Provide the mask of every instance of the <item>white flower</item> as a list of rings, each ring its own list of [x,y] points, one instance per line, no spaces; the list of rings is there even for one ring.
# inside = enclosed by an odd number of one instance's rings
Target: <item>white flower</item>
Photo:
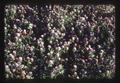
[[[67,50],[70,48],[66,47],[66,51]]]
[[[47,53],[48,57],[50,54],[51,53]]]
[[[77,46],[76,42],[75,45],[76,46]]]
[[[16,51],[13,51],[13,54],[16,55]]]
[[[24,65],[22,63],[21,68],[24,68]]]
[[[99,74],[100,73],[103,71],[99,70]]]
[[[86,60],[82,59],[82,62],[85,63],[85,61]]]
[[[32,75],[34,73],[30,72],[29,71],[29,75]]]
[[[113,42],[113,38],[110,38],[110,41]]]
[[[81,17],[81,21],[85,21],[85,18],[83,17]]]
[[[56,54],[58,58],[60,55],[59,53]]]
[[[30,23],[29,26],[30,30],[31,28],[32,30],[33,24]]]
[[[50,54],[53,54],[53,51],[50,51]]]
[[[23,30],[23,34],[25,34],[26,36],[27,33],[25,29]]]
[[[36,37],[34,37],[33,40],[36,40]]]
[[[62,69],[63,67],[61,63],[59,66],[59,69]]]
[[[9,54],[13,61],[14,59],[15,61],[15,59],[14,55],[10,54]]]
[[[61,47],[58,47],[59,52],[61,49]]]
[[[43,48],[41,46],[40,50],[43,51]]]
[[[53,71],[51,74],[52,79],[55,75],[55,73]]]
[[[5,65],[5,68],[8,69],[10,67],[7,65]]]
[[[15,40],[18,41],[18,37],[15,37]]]
[[[17,37],[20,37],[20,33],[16,33]]]
[[[23,57],[19,57],[19,60],[21,63],[23,59],[21,58]]]
[[[61,59],[59,56],[58,60],[60,61]]]
[[[44,36],[45,35],[41,35],[42,39]]]
[[[52,44],[52,41],[50,39],[50,44]]]
[[[65,36],[65,33],[62,33],[62,36]]]
[[[40,44],[40,42],[41,41],[37,40],[37,43]]]
[[[20,42],[23,40],[20,38],[17,40]]]
[[[74,72],[75,77],[77,74],[77,72]]]
[[[86,70],[84,73],[85,74],[87,74]]]
[[[89,50],[88,46],[86,49]]]
[[[14,23],[13,28],[16,29],[17,29],[17,27]]]
[[[72,9],[74,10],[75,13],[76,11],[76,9]]]
[[[79,76],[77,76],[77,79],[79,79]]]
[[[72,27],[72,32],[74,29],[74,27]]]
[[[23,69],[22,74],[25,75],[26,75],[26,73]]]
[[[72,37],[73,42],[75,39],[75,37]]]
[[[32,64],[33,63],[29,61],[28,64]]]
[[[30,49],[30,51],[33,51],[34,47],[35,46],[31,46]]]
[[[31,62],[35,61],[34,60],[31,56]]]
[[[55,33],[55,32],[52,28],[51,33]]]
[[[9,36],[10,36],[9,32],[8,35]]]
[[[54,63],[53,60],[50,60],[49,63],[51,67]]]
[[[27,60],[30,60],[30,57],[27,57]]]
[[[68,58],[64,59],[67,61],[68,61]]]
[[[51,48],[51,45],[48,45],[48,48]]]
[[[102,55],[104,52],[102,49],[101,51]]]
[[[75,46],[73,49],[74,52],[77,50]]]
[[[31,76],[27,75],[26,74],[26,78],[29,79],[31,78]]]
[[[20,65],[17,63],[15,63],[15,66],[18,67]]]
[[[64,45],[62,45],[62,48],[64,48]]]
[[[77,65],[74,65],[74,68],[77,69]]]
[[[13,72],[17,71],[15,70],[17,69],[12,69]]]

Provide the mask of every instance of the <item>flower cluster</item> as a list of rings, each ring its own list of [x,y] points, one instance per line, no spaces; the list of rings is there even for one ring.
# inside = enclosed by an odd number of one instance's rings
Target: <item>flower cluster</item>
[[[115,47],[114,43],[115,37],[114,38],[115,32],[115,10],[114,6],[110,5],[54,5],[7,5],[5,8],[5,16],[4,20],[5,24],[5,66],[6,78],[32,79],[38,78],[42,79],[49,78],[70,78],[74,79],[91,78],[110,78],[114,77],[115,69]]]

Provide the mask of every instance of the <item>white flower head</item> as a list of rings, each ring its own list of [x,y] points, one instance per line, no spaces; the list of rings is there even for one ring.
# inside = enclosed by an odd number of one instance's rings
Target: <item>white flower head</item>
[[[18,41],[18,37],[15,37],[15,40]]]
[[[74,27],[72,27],[72,32],[74,29]]]
[[[34,25],[30,23],[29,25],[29,29],[32,29],[33,26]]]
[[[85,17],[81,17],[81,21],[85,21]]]
[[[17,29],[17,27],[14,23],[13,28],[16,29]]]
[[[40,44],[40,40],[37,40],[37,43]]]
[[[67,50],[70,48],[66,47],[66,51]]]
[[[74,52],[77,50],[75,46],[73,49]]]
[[[10,54],[9,54],[12,59],[15,60],[15,59],[14,55]]]
[[[74,72],[75,77],[77,74],[77,72]]]
[[[50,54],[51,53],[47,53],[48,57]]]
[[[41,46],[40,50],[43,51],[43,48]]]
[[[16,69],[12,69],[14,73],[16,70]]]
[[[79,76],[77,76],[77,79],[79,79]]]
[[[52,44],[52,40],[50,40],[50,44]]]
[[[27,60],[30,60],[30,57],[27,57]]]
[[[31,62],[35,61],[33,60],[35,59],[31,58]]]
[[[77,67],[77,65],[74,65],[75,70]]]
[[[75,37],[72,37],[73,42],[75,39]]]
[[[27,34],[26,30],[24,28],[23,33],[23,34]]]
[[[23,69],[22,74],[25,75],[26,75],[26,73]]]
[[[7,65],[5,65],[5,69],[9,69],[9,66]]]
[[[61,47],[58,47],[59,52],[61,49]]]
[[[59,53],[56,54],[58,58],[60,55]]]
[[[49,63],[51,67],[54,63],[53,60],[50,60]]]
[[[19,60],[21,63],[23,59],[21,58],[23,57],[19,57]]]
[[[8,36],[12,35],[8,33]]]
[[[59,56],[58,60],[60,61],[61,59]]]
[[[55,33],[54,28],[53,30],[52,28],[51,33]]]
[[[17,37],[20,37],[20,33],[16,33]]]
[[[21,68],[24,68],[24,65],[22,63]]]
[[[30,51],[33,51],[34,50],[34,46],[31,46],[30,49]]]
[[[20,65],[17,63],[15,63],[15,66],[18,67]]]
[[[29,75],[32,75],[34,73],[30,72],[29,71]]]
[[[53,51],[51,49],[50,54],[53,54]]]
[[[16,51],[14,49],[13,54],[16,55]]]
[[[51,48],[51,45],[48,45],[48,48]]]
[[[27,75],[26,74],[26,78],[29,79],[31,78],[31,76]]]
[[[23,40],[20,38],[17,40],[20,42]]]
[[[36,37],[34,37],[33,40],[36,40]]]
[[[65,33],[62,33],[62,36],[65,36]]]
[[[63,67],[61,63],[59,66],[59,69],[62,69]]]
[[[45,35],[41,35],[42,39],[44,36]]]

